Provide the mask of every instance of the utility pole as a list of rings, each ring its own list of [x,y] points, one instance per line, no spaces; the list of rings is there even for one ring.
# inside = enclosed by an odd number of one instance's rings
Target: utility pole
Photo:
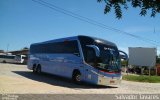
[[[7,54],[9,49],[9,44],[7,44]]]

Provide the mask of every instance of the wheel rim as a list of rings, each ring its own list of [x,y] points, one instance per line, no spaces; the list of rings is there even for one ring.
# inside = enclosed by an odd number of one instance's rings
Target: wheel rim
[[[76,75],[75,79],[76,77],[76,81],[78,81],[79,83],[81,75],[77,74],[79,75]]]
[[[37,72],[40,73],[41,71],[39,67],[38,66]]]

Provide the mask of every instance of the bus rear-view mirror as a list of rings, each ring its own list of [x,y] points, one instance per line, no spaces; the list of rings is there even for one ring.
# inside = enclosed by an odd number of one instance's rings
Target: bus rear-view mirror
[[[100,55],[100,51],[98,47],[94,45],[85,45],[88,47],[93,48],[96,54],[96,57],[99,57]]]
[[[128,54],[123,51],[119,50],[120,58],[126,60],[128,60]]]

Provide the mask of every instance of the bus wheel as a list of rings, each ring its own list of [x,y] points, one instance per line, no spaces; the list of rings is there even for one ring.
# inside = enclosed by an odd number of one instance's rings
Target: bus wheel
[[[36,73],[36,68],[37,70],[36,66],[33,66],[33,73]]]
[[[81,79],[81,73],[78,71],[74,71],[72,78],[75,83],[80,83]]]
[[[42,66],[38,65],[36,71],[39,75],[41,72],[41,67]]]
[[[3,63],[6,63],[5,59],[4,61],[3,59]]]

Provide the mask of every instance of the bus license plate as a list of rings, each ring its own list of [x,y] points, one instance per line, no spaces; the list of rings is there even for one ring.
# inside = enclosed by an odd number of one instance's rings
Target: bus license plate
[[[114,80],[110,80],[111,85],[112,84],[116,82]]]

